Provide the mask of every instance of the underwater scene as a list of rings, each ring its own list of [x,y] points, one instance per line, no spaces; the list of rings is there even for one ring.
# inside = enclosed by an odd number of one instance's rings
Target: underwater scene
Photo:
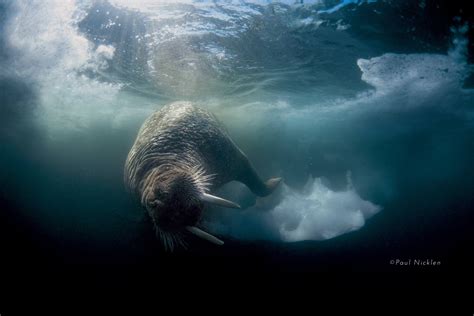
[[[278,274],[405,272],[412,273],[468,271],[473,247],[474,173],[474,20],[463,1],[419,0],[315,0],[311,1],[229,0],[217,1],[195,0],[70,0],[64,1],[0,0],[0,188],[2,265],[12,278],[24,272],[47,271],[55,276],[82,275],[84,271],[116,282],[116,275],[147,276],[203,269]],[[151,128],[151,132],[169,125],[175,146],[187,146],[191,139],[198,138],[196,150],[202,154],[191,167],[199,188],[196,202],[186,183],[162,199],[172,199],[175,210],[190,204],[202,213],[192,224],[200,231],[189,230],[172,240],[159,235],[161,214],[154,216],[142,186],[158,187],[137,171],[138,200],[127,186],[132,176],[126,164],[128,154],[148,159],[147,153],[131,150],[144,120],[169,105],[187,104],[218,119],[219,135],[205,134],[206,126],[175,119],[186,110],[171,106],[173,113]],[[229,154],[222,144],[205,147],[220,137],[239,149]],[[237,172],[230,165],[246,156],[250,165]],[[280,177],[267,193],[252,187]],[[181,154],[166,159],[173,170]],[[200,158],[212,162],[202,167]],[[224,166],[210,174],[215,165]],[[222,173],[226,181],[216,181]]]

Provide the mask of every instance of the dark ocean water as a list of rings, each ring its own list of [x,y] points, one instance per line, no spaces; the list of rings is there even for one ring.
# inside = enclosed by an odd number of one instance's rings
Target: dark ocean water
[[[474,159],[473,16],[460,1],[313,1],[309,3],[259,1],[185,2],[161,1],[4,1],[0,1],[0,182],[2,266],[14,285],[19,280],[57,281],[64,286],[71,279],[85,286],[94,282],[107,285],[134,284],[177,274],[192,275],[207,271],[231,274],[264,275],[275,281],[290,272],[293,281],[303,281],[313,277],[401,272],[406,277],[458,273],[456,280],[468,278],[473,247]],[[256,198],[244,187],[233,182],[220,190],[220,194],[239,202],[246,208],[240,212],[210,209],[202,225],[226,241],[220,248],[190,239],[189,249],[166,254],[154,236],[151,223],[140,208],[126,193],[122,182],[124,161],[143,120],[162,105],[181,100],[190,100],[216,114],[264,178],[281,175],[286,182],[278,194],[279,200],[267,203],[262,210],[252,206]],[[390,264],[390,260],[439,260],[440,266],[402,266]]]

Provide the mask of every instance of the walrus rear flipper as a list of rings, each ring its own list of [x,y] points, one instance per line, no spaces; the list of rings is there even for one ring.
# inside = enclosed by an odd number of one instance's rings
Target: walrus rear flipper
[[[245,156],[244,162],[239,174],[241,174],[237,180],[245,184],[252,192],[258,196],[263,197],[268,195],[272,193],[278,186],[281,182],[282,178],[277,177],[268,179],[266,182],[263,182],[248,159]]]
[[[263,197],[257,197],[254,206],[259,209],[264,210],[269,210],[273,209],[279,204],[280,204],[284,196],[282,195],[284,194],[282,185],[277,185],[280,183],[281,179],[271,178],[273,179],[268,180],[267,183],[271,180],[278,180],[276,187],[270,195]]]
[[[276,178],[272,178],[268,179],[265,183],[265,187],[266,186],[268,191],[271,193],[276,189],[282,180],[282,178],[280,177],[274,177]]]

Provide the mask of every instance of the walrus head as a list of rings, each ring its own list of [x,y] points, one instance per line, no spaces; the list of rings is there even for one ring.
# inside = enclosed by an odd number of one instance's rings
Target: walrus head
[[[167,249],[172,250],[176,245],[180,245],[184,246],[183,235],[187,231],[199,237],[219,245],[224,244],[221,240],[204,231],[196,226],[201,218],[206,203],[232,208],[241,208],[238,204],[232,202],[207,193],[212,179],[212,175],[206,175],[203,168],[194,167],[189,168],[173,165],[163,165],[151,172],[144,184],[144,188],[142,196],[142,202],[153,221],[158,236],[162,241]]]

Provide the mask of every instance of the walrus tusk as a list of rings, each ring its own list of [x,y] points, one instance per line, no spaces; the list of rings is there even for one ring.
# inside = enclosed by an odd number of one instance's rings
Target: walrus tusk
[[[223,241],[212,235],[194,226],[186,226],[186,229],[190,232],[198,237],[199,237],[215,244],[219,245],[223,245],[224,243]]]
[[[210,194],[204,193],[201,196],[201,200],[212,204],[230,208],[234,208],[239,209],[241,208],[240,205],[239,205],[235,203],[216,196]]]

